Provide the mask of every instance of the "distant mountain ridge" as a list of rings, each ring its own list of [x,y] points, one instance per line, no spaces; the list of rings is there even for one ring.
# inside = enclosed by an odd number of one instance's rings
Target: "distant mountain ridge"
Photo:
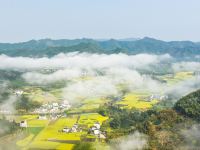
[[[58,54],[62,52],[63,53],[79,51],[79,52],[100,53],[110,54],[115,53],[137,54],[141,53],[156,54],[163,54],[168,53],[175,57],[191,57],[196,55],[200,55],[200,43],[197,43],[189,41],[174,41],[168,42],[155,39],[147,37],[141,39],[121,39],[117,40],[113,39],[105,40],[97,40],[82,38],[84,39],[79,39],[69,40],[65,39],[57,40],[47,39],[35,40],[31,40],[27,42],[16,43],[10,44],[12,43],[0,43],[0,54],[4,54],[10,56],[22,56],[39,57],[46,56],[50,57]]]

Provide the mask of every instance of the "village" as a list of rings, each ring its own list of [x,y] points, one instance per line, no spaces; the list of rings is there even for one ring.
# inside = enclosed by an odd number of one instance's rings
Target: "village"
[[[168,99],[168,96],[167,95],[153,94],[146,98],[147,101],[150,101],[155,100],[155,99],[160,101]]]

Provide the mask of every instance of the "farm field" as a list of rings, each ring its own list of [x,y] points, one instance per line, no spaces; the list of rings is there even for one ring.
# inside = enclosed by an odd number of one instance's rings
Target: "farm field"
[[[17,145],[23,149],[38,149],[36,148],[45,149],[68,150],[72,149],[74,144],[80,141],[82,135],[87,135],[87,130],[83,130],[82,132],[78,132],[66,133],[60,131],[65,127],[69,127],[70,128],[76,123],[78,118],[79,118],[79,119],[78,124],[81,125],[89,127],[93,125],[95,122],[99,122],[101,125],[103,121],[104,121],[108,119],[107,117],[104,117],[96,113],[90,113],[86,114],[81,114],[80,117],[77,115],[70,116],[66,118],[60,118],[57,120],[49,122],[48,120],[32,120],[27,123],[30,127],[26,129],[27,133],[29,133],[26,138],[23,139],[17,142]],[[36,126],[39,127],[43,126],[43,128],[36,128]],[[39,130],[41,131],[37,132],[37,129]]]
[[[67,112],[72,113],[80,113],[87,112],[85,113],[89,112],[93,112],[97,109],[98,109],[100,105],[105,103],[109,101],[108,99],[100,98],[102,99],[98,98],[96,99],[92,98],[94,99],[88,99],[81,101],[81,104],[79,106],[75,107],[69,111]]]
[[[14,120],[18,123],[24,120],[33,120],[38,118],[38,115],[23,115],[19,116],[14,116],[12,117],[16,119]]]
[[[185,80],[190,79],[194,77],[193,74],[193,72],[178,72],[174,74],[175,75],[170,74],[159,77],[163,80],[166,81],[168,85],[172,85]]]
[[[50,122],[48,126],[46,125],[38,134],[37,133],[33,139],[33,134],[31,133],[24,139],[20,141],[17,142],[18,146],[20,146],[25,149],[31,148],[54,149],[62,149],[62,147],[69,147],[69,150],[71,146],[72,148],[72,144],[67,145],[66,143],[63,143],[48,141],[52,139],[57,140],[72,140],[79,141],[80,139],[80,133],[68,133],[70,134],[63,133],[58,131],[62,130],[62,129],[67,126],[70,127],[74,125],[72,124],[75,124],[77,120],[77,117],[73,117],[71,118],[61,118],[57,120],[54,122]],[[40,126],[45,124],[41,124],[35,120],[34,121],[34,122],[29,123],[33,126],[37,125],[36,124]],[[46,120],[37,120],[40,121],[48,121]],[[63,144],[64,146],[62,146]]]
[[[130,93],[126,95],[125,96],[122,100],[117,102],[116,104],[122,105],[121,106],[122,108],[126,108],[131,109],[131,108],[142,109],[148,109],[150,108],[158,102],[158,100],[154,99],[150,101],[146,101],[144,98],[145,96],[149,96],[148,95],[143,93],[144,94],[138,93]]]
[[[46,92],[41,89],[42,88],[36,87],[25,87],[24,90],[24,95],[28,96],[32,101],[36,101],[41,103],[46,102],[46,103],[49,102],[55,102],[59,100],[57,99],[61,99],[60,98],[61,91],[58,89],[53,90]]]
[[[82,125],[87,125],[89,127],[93,125],[94,123],[99,122],[101,125],[106,119],[107,121],[108,117],[101,116],[100,114],[96,113],[89,113],[87,114],[83,114],[81,115],[78,123]]]

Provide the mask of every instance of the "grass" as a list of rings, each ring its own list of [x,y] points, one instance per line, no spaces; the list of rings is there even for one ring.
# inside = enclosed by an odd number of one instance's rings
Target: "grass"
[[[29,120],[27,121],[28,127],[44,127],[48,125],[49,121],[50,120],[44,120],[32,119],[34,120]]]
[[[38,117],[38,115],[24,115],[20,116],[15,116],[15,121],[19,123],[20,122],[24,120],[31,120],[39,118]]]
[[[28,136],[22,140],[21,140],[16,143],[17,145],[18,146],[23,147],[28,146],[28,145],[32,140],[34,136],[34,134],[29,134],[29,136]]]
[[[72,149],[74,145],[75,144],[61,144],[55,149],[58,150],[72,150]]]
[[[26,130],[28,131],[26,132],[36,135],[45,127],[28,127]]]
[[[55,127],[57,128],[61,128],[65,126],[71,127],[75,124],[77,120],[77,116],[72,116],[74,117],[62,118],[58,119],[54,124]]]
[[[56,142],[42,141],[35,141],[35,140],[25,149],[45,149],[43,150],[55,149],[61,144]]]
[[[36,101],[41,103],[46,102],[44,103],[56,101],[58,100],[59,92],[58,90],[53,90],[49,92],[42,91],[42,89],[38,87],[27,87],[25,88],[24,89],[24,94],[28,96],[32,101]]]

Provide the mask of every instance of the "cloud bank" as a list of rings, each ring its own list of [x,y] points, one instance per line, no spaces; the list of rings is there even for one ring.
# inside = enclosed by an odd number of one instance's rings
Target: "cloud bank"
[[[200,65],[199,62],[175,62],[173,58],[168,54],[162,55],[139,54],[137,55],[115,54],[108,55],[104,54],[99,54],[79,53],[73,52],[75,53],[68,53],[64,54],[62,53],[50,58],[45,57],[41,58],[17,57],[11,57],[4,55],[0,55],[0,69],[21,70],[25,72],[22,76],[25,80],[31,84],[42,85],[46,85],[61,81],[67,84],[63,90],[63,97],[72,102],[74,102],[81,98],[85,98],[104,97],[123,94],[119,86],[124,86],[128,91],[132,91],[140,89],[150,91],[153,93],[165,93],[170,94],[178,98],[188,92],[196,89],[200,87],[197,83],[200,83],[200,79],[194,80],[194,79],[182,82],[177,85],[169,87],[152,77],[151,72],[153,75],[155,69],[162,64],[171,64],[167,66],[175,71],[195,71],[200,69]],[[42,70],[51,70],[50,72],[40,71]],[[140,71],[143,70],[143,73]]]
[[[159,62],[166,61],[172,58],[171,57],[171,56],[167,54],[163,55],[158,55],[140,54],[136,55],[116,54],[107,55],[105,54],[99,54],[79,53],[69,53],[65,54],[60,54],[50,58],[45,57],[41,58],[19,57],[11,57],[4,55],[0,55],[0,69],[21,69],[30,70],[34,69],[55,68],[69,68],[67,69],[76,68],[81,68],[85,69],[90,68],[97,69],[97,68],[116,67],[130,67],[137,68],[146,67],[147,65],[161,63]]]

